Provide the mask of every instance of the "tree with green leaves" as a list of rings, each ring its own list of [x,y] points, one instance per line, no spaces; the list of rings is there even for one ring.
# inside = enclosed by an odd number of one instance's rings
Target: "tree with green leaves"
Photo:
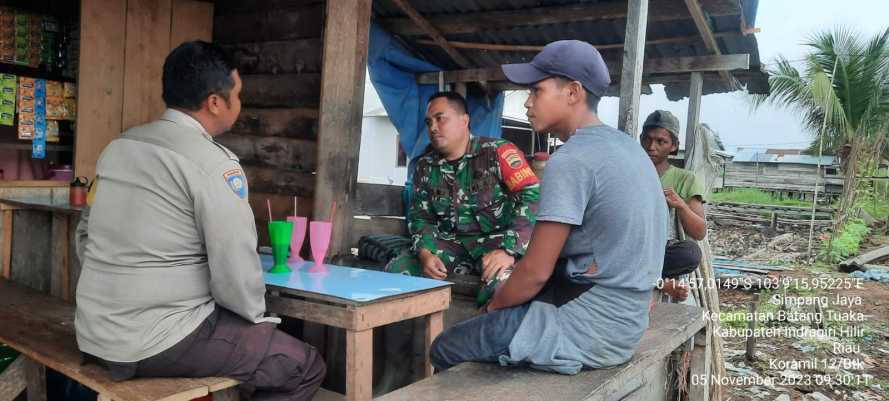
[[[840,155],[843,160],[844,192],[839,211],[839,222],[843,221],[854,203],[859,167],[875,157],[880,157],[882,152],[878,151],[886,146],[886,137],[889,126],[889,29],[866,40],[848,28],[836,28],[832,30],[815,33],[803,44],[811,49],[800,62],[800,68],[794,67],[794,62],[780,56],[769,70],[770,94],[754,96],[754,104],[758,106],[767,103],[792,110],[800,115],[805,126],[814,136],[812,149]]]

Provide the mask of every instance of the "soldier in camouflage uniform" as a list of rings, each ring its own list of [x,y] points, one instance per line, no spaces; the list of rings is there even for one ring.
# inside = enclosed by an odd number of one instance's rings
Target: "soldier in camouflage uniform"
[[[470,135],[469,118],[463,97],[450,91],[433,95],[429,101],[426,120],[430,137],[430,150],[419,159],[414,177],[414,187],[411,206],[408,215],[408,225],[412,238],[412,247],[391,261],[386,267],[386,271],[414,275],[424,275],[443,280],[449,273],[466,274],[480,274],[485,283],[512,266],[516,259],[523,255],[529,241],[539,198],[539,182],[519,149],[513,144],[505,140]]]

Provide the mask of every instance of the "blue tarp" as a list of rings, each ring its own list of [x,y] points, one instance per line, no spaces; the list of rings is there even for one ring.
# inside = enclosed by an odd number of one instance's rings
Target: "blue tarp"
[[[424,121],[427,99],[438,90],[437,85],[420,85],[416,83],[416,73],[443,71],[442,68],[415,57],[396,40],[375,23],[371,25],[368,58],[368,69],[370,78],[391,121],[398,131],[400,144],[412,161],[422,154],[429,142],[428,135]],[[469,107],[471,131],[476,135],[495,137],[501,137],[501,118],[504,100],[503,92],[498,92],[489,100],[481,96],[468,96],[467,101]],[[408,173],[412,174],[413,168]]]

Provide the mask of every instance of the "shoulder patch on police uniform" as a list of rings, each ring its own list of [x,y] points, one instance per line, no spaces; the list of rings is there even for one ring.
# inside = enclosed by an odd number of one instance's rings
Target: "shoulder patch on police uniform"
[[[510,143],[501,144],[497,149],[499,165],[504,182],[511,192],[515,192],[529,185],[536,184],[539,182],[537,177],[531,169],[521,152],[514,144]]]
[[[230,189],[239,197],[243,199],[246,199],[248,192],[246,177],[241,169],[237,168],[226,171],[223,175],[223,177]]]

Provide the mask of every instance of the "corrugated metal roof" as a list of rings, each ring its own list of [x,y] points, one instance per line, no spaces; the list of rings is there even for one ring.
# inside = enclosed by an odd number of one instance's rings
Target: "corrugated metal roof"
[[[819,164],[819,157],[810,155],[785,155],[769,154],[761,152],[751,151],[743,151],[736,154],[733,159],[733,162],[768,163],[777,163],[798,164],[815,165]],[[835,156],[829,155],[821,156],[820,165],[827,166],[835,164],[836,160]]]
[[[623,43],[625,32],[625,19],[613,19],[528,26],[519,26],[468,33],[446,34],[446,39],[453,41],[495,44],[540,46],[560,39],[579,39],[595,44]],[[737,10],[737,14],[710,16],[714,32],[729,33],[716,37],[723,54],[750,54],[750,70],[733,74],[747,88],[748,92],[763,93],[768,91],[767,75],[761,71],[757,42],[754,35],[731,34],[741,31],[741,12],[748,26],[755,20],[757,0],[701,0],[705,12],[710,8]],[[425,17],[452,17],[456,20],[469,13],[496,11],[518,11],[540,7],[583,4],[621,3],[625,4],[626,0],[486,0],[414,1],[410,3]],[[476,67],[496,67],[502,64],[530,61],[535,52],[458,49]],[[679,37],[698,37],[698,32],[691,18],[660,21],[651,14],[646,36],[649,40]],[[645,59],[710,55],[702,40],[698,38],[690,41],[647,45]],[[460,69],[449,56],[437,46],[418,44],[412,40],[427,37],[402,37],[408,47],[420,56],[433,63],[448,69]],[[404,17],[400,9],[389,0],[374,0],[374,13],[377,18]],[[687,77],[678,77],[679,81],[665,84],[668,99],[677,100],[688,95]],[[732,90],[714,74],[706,74],[704,86],[704,94],[728,92]],[[619,65],[622,58],[622,48],[602,49],[603,58]],[[671,2],[677,7],[685,7],[683,0],[657,0],[662,3]]]

